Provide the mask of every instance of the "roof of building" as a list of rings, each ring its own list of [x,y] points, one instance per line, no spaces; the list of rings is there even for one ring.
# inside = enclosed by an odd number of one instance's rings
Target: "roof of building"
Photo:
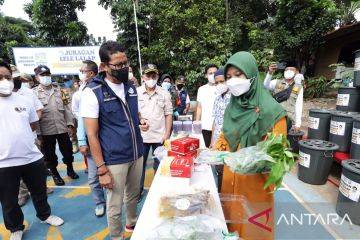
[[[327,41],[344,36],[355,32],[360,31],[360,22],[359,22],[343,26],[333,31],[328,33],[324,36],[324,40]]]

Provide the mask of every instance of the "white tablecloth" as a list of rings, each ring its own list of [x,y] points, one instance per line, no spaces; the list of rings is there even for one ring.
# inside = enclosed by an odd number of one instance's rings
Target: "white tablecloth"
[[[145,202],[136,225],[136,227],[132,235],[131,240],[145,240],[149,233],[163,221],[159,216],[159,201],[162,193],[167,192],[171,192],[189,188],[189,187],[183,179],[160,176],[161,163],[153,181]],[[207,165],[202,165],[195,167],[190,184],[191,187],[198,187],[204,189],[210,190],[212,196],[214,201],[213,203],[211,215],[216,217],[223,222],[223,226],[221,226],[225,232],[227,232],[227,228],[217,189],[212,172],[211,167]]]

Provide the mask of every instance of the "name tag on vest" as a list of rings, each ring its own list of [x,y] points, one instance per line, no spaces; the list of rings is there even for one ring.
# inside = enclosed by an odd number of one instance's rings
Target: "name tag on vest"
[[[111,97],[113,98],[106,98],[105,97],[104,102],[112,101],[113,100],[117,100],[117,98],[115,97]]]

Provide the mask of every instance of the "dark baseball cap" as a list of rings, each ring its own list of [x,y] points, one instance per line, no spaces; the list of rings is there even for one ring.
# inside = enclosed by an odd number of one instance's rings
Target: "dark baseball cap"
[[[159,72],[159,71],[156,65],[152,64],[148,64],[144,66],[143,69],[143,74],[150,73],[150,72],[154,72],[158,74]]]
[[[34,69],[34,70],[35,75],[44,74],[42,73],[47,73],[51,74],[50,69],[45,65],[40,65]]]

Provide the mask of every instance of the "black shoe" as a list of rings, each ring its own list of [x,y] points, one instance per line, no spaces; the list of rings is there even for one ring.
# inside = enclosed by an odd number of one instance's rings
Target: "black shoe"
[[[66,185],[65,184],[64,180],[59,176],[61,175],[56,176],[58,175],[54,174],[53,173],[52,177],[54,181],[55,185],[60,186]]]
[[[48,168],[47,170],[47,176],[51,176],[52,174],[50,170]]]
[[[73,170],[67,170],[67,174],[70,178],[74,179],[78,179],[79,177],[77,173]]]
[[[140,203],[142,201],[145,194],[145,190],[143,190],[140,194],[138,199],[138,203]]]

